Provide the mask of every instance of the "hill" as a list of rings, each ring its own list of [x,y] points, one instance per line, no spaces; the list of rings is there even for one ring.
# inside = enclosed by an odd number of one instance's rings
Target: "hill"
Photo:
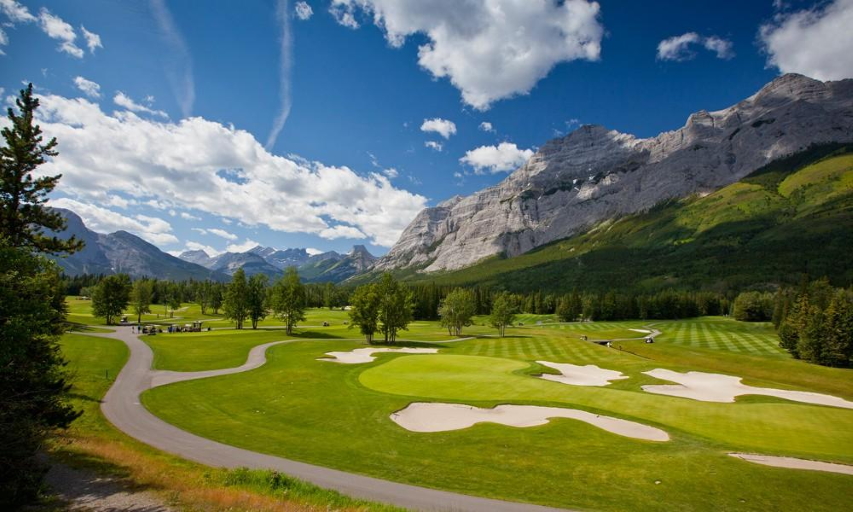
[[[797,283],[804,272],[814,277],[827,276],[838,286],[853,284],[853,145],[834,144],[817,146],[767,165],[739,181],[711,193],[663,202],[645,213],[630,215],[602,222],[586,233],[553,243],[517,257],[496,256],[459,271],[422,274],[410,270],[396,271],[398,276],[409,281],[459,285],[484,285],[516,291],[535,290],[562,292],[578,289],[656,290],[666,287],[724,290],[781,283]]]

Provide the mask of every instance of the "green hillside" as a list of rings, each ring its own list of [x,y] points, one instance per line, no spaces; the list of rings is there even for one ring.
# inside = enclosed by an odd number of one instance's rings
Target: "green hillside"
[[[703,197],[692,197],[659,205],[647,212],[602,223],[585,234],[556,242],[514,258],[493,257],[460,271],[423,275],[409,271],[399,276],[405,280],[458,285],[480,284],[516,291],[539,289],[546,291],[613,289],[648,291],[671,286],[722,291],[769,283],[797,282],[802,272],[814,277],[826,276],[837,285],[845,286],[853,282],[853,145],[812,147],[805,152],[774,162],[742,180]]]

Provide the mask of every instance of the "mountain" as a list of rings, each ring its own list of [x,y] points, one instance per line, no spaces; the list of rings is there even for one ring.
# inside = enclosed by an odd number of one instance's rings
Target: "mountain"
[[[375,265],[376,270],[407,269],[424,273],[462,269],[490,257],[515,257],[556,241],[581,234],[602,222],[646,211],[665,201],[710,194],[745,177],[776,159],[804,150],[815,143],[853,142],[853,80],[823,82],[792,73],[775,79],[752,96],[731,107],[713,112],[701,111],[690,115],[684,127],[645,140],[599,126],[584,125],[565,137],[547,142],[529,161],[499,184],[466,197],[456,197],[421,212],[402,234],[395,246]]]
[[[322,282],[329,281],[337,283],[364,272],[371,268],[377,260],[363,245],[355,245],[349,254],[343,255],[333,251],[311,256],[307,262],[298,268],[300,276],[307,282]]]
[[[211,260],[211,257],[203,250],[194,250],[190,251],[186,251],[180,254],[178,257],[183,260],[203,266],[207,267]]]
[[[308,262],[310,256],[306,249],[302,248],[298,248],[279,250],[272,248],[257,246],[249,251],[262,257],[269,263],[282,270],[290,266],[294,266],[298,267]]]
[[[239,269],[242,268],[247,275],[262,274],[266,275],[272,279],[278,278],[282,273],[279,268],[272,265],[259,255],[251,252],[236,253],[226,252],[210,259],[206,265],[209,269],[231,275]]]
[[[67,229],[59,234],[60,238],[75,235],[85,241],[86,245],[83,250],[69,256],[54,258],[67,275],[128,273],[132,278],[147,277],[175,280],[226,280],[227,276],[204,267],[175,257],[161,251],[153,245],[125,231],[119,231],[109,234],[100,234],[88,229],[79,216],[69,210],[54,208],[67,220]]]
[[[838,286],[853,285],[853,145],[830,144],[817,146],[767,165],[739,181],[706,195],[699,194],[662,203],[648,211],[603,222],[586,233],[546,245],[514,258],[496,256],[461,270],[428,274],[409,273],[408,279],[445,285],[482,285],[517,291],[541,290],[545,292],[568,293],[574,289],[607,291],[616,290],[653,291],[675,287],[713,290],[722,292],[750,287],[771,287],[779,283],[797,284],[804,274],[817,278],[825,276]]]

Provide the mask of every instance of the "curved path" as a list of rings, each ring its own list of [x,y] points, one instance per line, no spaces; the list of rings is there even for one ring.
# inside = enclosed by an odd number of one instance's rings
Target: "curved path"
[[[140,394],[147,389],[175,382],[241,372],[256,368],[264,364],[266,350],[269,346],[294,340],[269,343],[252,348],[245,364],[237,368],[187,373],[152,370],[153,354],[151,348],[124,326],[109,334],[86,334],[92,336],[110,337],[123,341],[130,349],[129,360],[104,398],[101,408],[106,418],[118,428],[135,439],[159,449],[206,465],[230,468],[245,467],[256,469],[274,469],[323,487],[333,489],[349,496],[388,503],[411,509],[434,511],[440,510],[496,512],[509,512],[558,510],[539,506],[482,498],[408,485],[345,472],[255,452],[223,444],[186,432],[156,417],[140,404]]]

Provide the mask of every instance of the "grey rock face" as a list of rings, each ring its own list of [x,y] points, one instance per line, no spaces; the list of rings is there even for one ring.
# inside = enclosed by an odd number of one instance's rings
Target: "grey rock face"
[[[180,254],[178,257],[183,260],[200,265],[207,267],[211,260],[210,256],[203,250],[194,250],[190,251],[186,251]]]
[[[793,73],[777,78],[754,95],[729,108],[713,112],[701,111],[690,115],[684,127],[645,140],[598,126],[582,126],[567,136],[549,141],[524,165],[499,184],[464,198],[458,196],[419,213],[386,256],[376,263],[375,270],[418,266],[425,272],[460,269],[493,255],[515,256],[545,244],[583,232],[604,220],[644,211],[667,199],[708,193],[739,180],[767,163],[817,143],[853,141],[853,80],[822,82]]]

